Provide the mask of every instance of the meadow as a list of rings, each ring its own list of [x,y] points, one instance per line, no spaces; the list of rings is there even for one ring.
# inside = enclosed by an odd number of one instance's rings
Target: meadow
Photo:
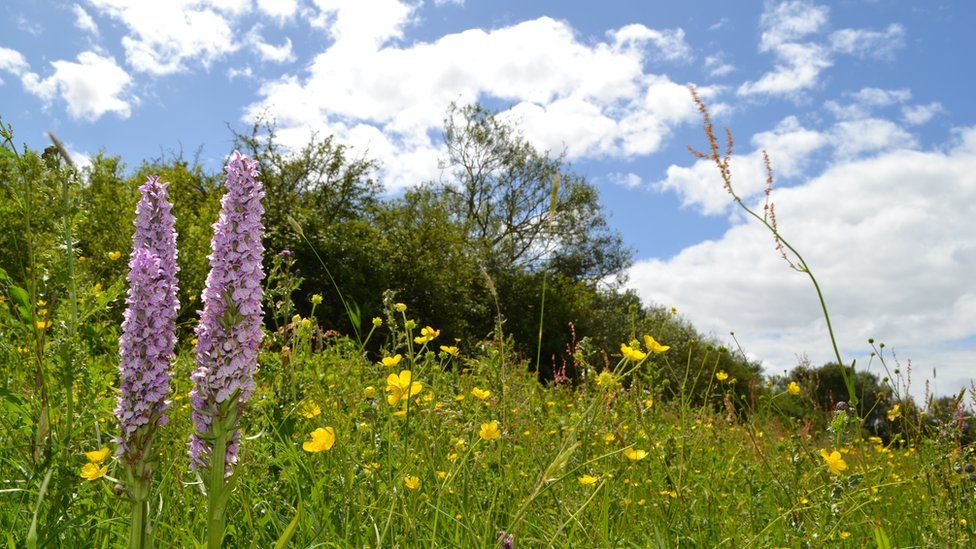
[[[972,424],[973,393],[916,404],[904,390],[902,374],[880,343],[872,360],[894,373],[866,389],[864,376],[838,354],[840,389],[824,395],[815,376],[763,375],[749,365],[742,352],[692,335],[676,308],[660,308],[654,315],[625,304],[599,319],[613,325],[613,342],[575,331],[554,331],[565,351],[548,373],[540,370],[545,310],[558,315],[560,284],[544,272],[529,324],[539,339],[513,337],[507,317],[516,317],[489,265],[477,271],[487,297],[489,326],[475,337],[453,333],[408,291],[381,291],[364,309],[350,299],[346,280],[311,292],[292,251],[262,244],[261,205],[261,174],[246,155],[233,156],[220,195],[222,213],[201,224],[212,243],[206,287],[177,295],[176,241],[164,187],[140,174],[135,241],[131,215],[109,229],[133,245],[119,249],[79,241],[78,190],[86,186],[58,142],[42,156],[15,148],[7,128],[3,185],[8,193],[26,198],[9,208],[30,232],[21,234],[27,268],[4,264],[0,276],[0,530],[9,547],[690,547],[965,547],[974,544],[976,477]],[[767,225],[790,265],[816,282],[799,254],[779,235],[770,203],[756,218]],[[710,149],[699,154],[729,172],[706,115]],[[310,228],[289,215],[278,228],[303,242]],[[41,207],[31,204],[34,178],[54,182]],[[549,215],[556,216],[559,186],[553,186]],[[305,259],[326,268],[330,262],[313,251]],[[34,221],[43,206],[61,215]]]

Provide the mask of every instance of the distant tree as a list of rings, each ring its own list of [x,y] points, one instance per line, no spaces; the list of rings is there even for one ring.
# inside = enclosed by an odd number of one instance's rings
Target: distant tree
[[[443,164],[452,176],[440,188],[447,197],[451,213],[465,227],[469,243],[495,272],[517,267],[538,270],[545,265],[570,278],[595,283],[621,271],[630,263],[631,253],[623,244],[620,235],[607,224],[597,191],[584,177],[572,172],[561,157],[553,157],[537,150],[522,136],[517,127],[501,120],[491,111],[479,105],[458,106],[452,103],[445,119],[444,138],[447,156]],[[559,177],[558,189],[554,189],[557,173]]]

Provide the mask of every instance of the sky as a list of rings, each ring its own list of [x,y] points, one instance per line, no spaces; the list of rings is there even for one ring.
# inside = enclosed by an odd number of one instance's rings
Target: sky
[[[482,102],[522,129],[531,144],[564,157],[600,189],[602,205],[636,257],[625,282],[647,302],[675,308],[699,329],[731,345],[732,337],[771,373],[784,372],[805,358],[818,365],[833,356],[820,306],[809,279],[779,257],[770,235],[733,205],[714,166],[691,155],[686,146],[704,147],[701,123],[686,86],[693,83],[711,107],[718,126],[734,132],[733,185],[746,204],[763,206],[765,180],[760,151],[770,155],[777,182],[772,196],[782,234],[801,252],[822,286],[844,360],[883,375],[867,341],[874,337],[912,377],[912,394],[957,392],[976,375],[976,160],[976,111],[971,92],[976,81],[968,53],[976,50],[976,3],[886,0],[697,2],[446,0],[81,0],[77,3],[7,0],[0,9],[0,115],[30,147],[44,147],[46,130],[54,131],[82,162],[100,151],[121,155],[130,165],[176,152],[197,153],[207,168],[218,170],[231,148],[231,129],[243,130],[261,117],[275,120],[285,145],[303,144],[312,132],[332,135],[382,163],[380,176],[390,196],[423,182],[442,179],[440,131],[448,103]]]

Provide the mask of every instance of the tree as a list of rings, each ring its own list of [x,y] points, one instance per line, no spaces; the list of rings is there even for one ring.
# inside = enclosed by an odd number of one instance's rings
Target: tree
[[[454,178],[441,186],[441,192],[446,196],[452,214],[466,230],[468,243],[494,272],[515,268],[541,270],[548,267],[572,279],[595,283],[622,271],[630,263],[631,251],[624,247],[619,234],[607,225],[596,189],[584,177],[572,172],[561,157],[551,157],[548,152],[539,152],[523,137],[516,127],[498,118],[495,113],[479,105],[458,106],[452,103],[445,119],[444,138],[447,154],[444,164]]]

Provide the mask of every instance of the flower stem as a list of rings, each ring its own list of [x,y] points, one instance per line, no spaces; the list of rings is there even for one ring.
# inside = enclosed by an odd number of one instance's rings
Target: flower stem
[[[227,499],[224,494],[225,464],[227,441],[229,435],[224,425],[224,417],[215,417],[212,424],[214,432],[214,446],[211,454],[210,475],[208,490],[208,534],[207,545],[208,549],[219,549],[222,545],[225,527],[225,511]]]
[[[129,549],[144,549],[149,547],[147,526],[148,520],[148,500],[137,500],[133,500],[131,525],[129,543],[128,545]]]

